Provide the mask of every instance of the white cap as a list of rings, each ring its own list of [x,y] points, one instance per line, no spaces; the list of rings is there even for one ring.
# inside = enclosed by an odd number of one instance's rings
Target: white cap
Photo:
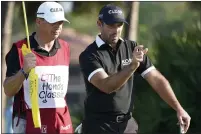
[[[68,21],[66,22],[71,23],[65,18],[64,14],[64,10],[63,8],[59,3],[55,2],[46,2],[42,3],[39,7],[37,11],[37,17],[40,18],[44,18],[47,22],[52,23],[54,23],[60,21]]]

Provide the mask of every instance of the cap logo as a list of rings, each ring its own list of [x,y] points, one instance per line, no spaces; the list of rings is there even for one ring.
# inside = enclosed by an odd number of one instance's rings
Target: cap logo
[[[103,14],[101,14],[100,13],[99,18],[103,18]]]
[[[114,13],[118,14],[122,14],[122,11],[120,10],[109,10],[108,13],[111,14],[116,14]]]
[[[50,12],[62,12],[64,10],[61,8],[52,8],[51,7]]]

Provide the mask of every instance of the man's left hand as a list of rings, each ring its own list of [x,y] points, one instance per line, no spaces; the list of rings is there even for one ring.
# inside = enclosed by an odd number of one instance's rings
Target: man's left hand
[[[185,133],[188,131],[190,124],[191,117],[189,115],[184,109],[181,109],[177,111],[177,117],[179,121],[179,123],[181,126],[181,128],[182,126],[184,131],[182,132]]]

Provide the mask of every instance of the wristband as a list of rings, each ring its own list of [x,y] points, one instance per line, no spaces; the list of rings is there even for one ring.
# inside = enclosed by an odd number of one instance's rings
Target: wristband
[[[22,67],[20,70],[26,79],[28,78],[29,74],[26,73],[23,69]]]

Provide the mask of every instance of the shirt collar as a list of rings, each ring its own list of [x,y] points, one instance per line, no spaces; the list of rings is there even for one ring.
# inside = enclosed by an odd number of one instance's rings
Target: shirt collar
[[[35,49],[39,49],[40,47],[34,37],[34,36],[36,33],[37,32],[33,32],[30,38],[32,38],[29,40],[32,40],[31,47],[31,48]],[[53,48],[57,49],[61,48],[60,44],[58,40],[59,39],[55,39],[55,41],[53,47]],[[33,44],[32,45],[32,43],[33,43]]]
[[[95,40],[98,47],[98,48],[102,46],[102,45],[106,43],[100,38],[100,34],[96,36],[96,40]],[[120,40],[125,41],[121,38],[120,36]]]

